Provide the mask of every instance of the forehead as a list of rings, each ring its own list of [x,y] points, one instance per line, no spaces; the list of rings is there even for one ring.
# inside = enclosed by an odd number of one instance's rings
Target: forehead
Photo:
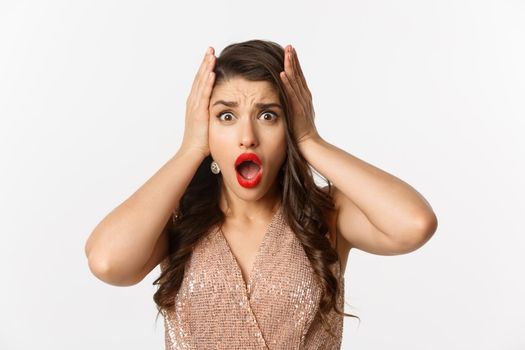
[[[270,83],[266,81],[250,81],[240,77],[236,77],[222,82],[214,87],[211,96],[211,104],[219,99],[227,99],[233,101],[252,103],[259,101],[278,101],[279,96],[274,86]]]

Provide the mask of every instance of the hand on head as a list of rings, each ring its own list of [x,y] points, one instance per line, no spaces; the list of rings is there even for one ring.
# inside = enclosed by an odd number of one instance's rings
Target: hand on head
[[[213,47],[209,47],[195,76],[191,90],[186,102],[185,129],[181,149],[195,151],[199,152],[205,157],[210,154],[208,139],[209,115],[209,104],[215,78],[214,67],[216,60]]]
[[[285,49],[284,66],[284,70],[279,74],[285,86],[287,95],[291,105],[291,114],[290,119],[292,123],[294,136],[298,144],[312,138],[318,138],[319,136],[314,123],[315,115],[312,100],[312,95],[308,87],[295,50],[290,44]]]

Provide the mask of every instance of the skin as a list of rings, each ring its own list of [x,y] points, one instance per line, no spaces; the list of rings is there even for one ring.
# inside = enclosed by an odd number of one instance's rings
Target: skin
[[[224,228],[226,237],[246,279],[247,271],[251,268],[266,229],[280,199],[275,192],[275,177],[284,157],[283,125],[265,125],[255,117],[261,114],[253,108],[256,101],[276,99],[275,92],[263,84],[232,80],[222,86],[214,86],[214,49],[209,48],[196,75],[186,106],[185,130],[181,148],[159,171],[121,205],[114,210],[98,225],[86,243],[86,251],[91,271],[100,278],[113,285],[132,285],[139,282],[166,257],[168,250],[167,223],[177,203],[203,159],[210,153],[219,162],[224,182],[221,198],[222,209],[227,214]],[[437,228],[437,219],[430,205],[421,194],[404,181],[325,141],[315,129],[312,97],[295,51],[289,44],[285,47],[284,69],[280,74],[291,104],[294,137],[302,154],[309,164],[332,183],[335,210],[326,216],[331,241],[336,243],[344,274],[349,251],[352,247],[377,255],[394,255],[408,253],[418,248],[431,238]],[[242,151],[254,151],[261,156],[265,169],[262,182],[252,189],[241,188],[234,177],[233,160]],[[215,119],[218,112],[212,104],[220,97],[237,101],[240,105],[231,112],[236,118],[232,124],[222,125]]]
[[[429,240],[437,229],[437,219],[430,205],[421,194],[404,181],[376,167],[325,141],[317,132],[314,122],[315,115],[312,102],[312,95],[308,87],[295,50],[290,44],[285,49],[285,68],[281,75],[292,104],[294,122],[296,126],[294,133],[301,152],[309,164],[333,184],[334,191],[333,195],[336,209],[328,218],[331,230],[336,236],[339,254],[345,268],[349,250],[353,247],[371,253],[381,255],[395,255],[408,253],[419,248]]]
[[[311,95],[294,48],[290,44],[285,48],[284,69],[280,74],[291,104],[293,125],[293,134],[301,152],[309,164],[333,184],[335,210],[327,215],[326,219],[330,229],[330,239],[335,245],[342,263],[342,270],[344,274],[350,249],[355,248],[378,255],[396,255],[403,254],[416,250],[429,240],[437,228],[437,219],[430,205],[421,194],[404,181],[372,165],[325,141],[319,134],[315,125],[315,115]],[[240,122],[236,122],[235,132],[228,136],[230,142],[219,138],[216,127],[210,138],[210,150],[225,164],[232,163],[232,157],[225,155],[216,146],[220,144],[232,147],[250,147],[249,143],[264,150],[265,158],[270,153],[265,151],[284,141],[258,138],[269,134],[248,122],[250,111],[257,97],[263,98],[263,89],[239,80],[221,91],[233,99],[238,99],[242,107],[237,112]],[[266,181],[260,192],[248,193],[235,186],[232,167],[226,171],[225,199],[231,209],[232,217],[253,218],[264,211],[256,208],[269,208],[275,201],[275,194],[264,195],[264,191],[270,187]],[[240,264],[244,275],[254,258],[258,244],[262,239],[259,235],[245,244],[237,243],[238,252],[242,255]],[[238,227],[238,235],[232,235],[237,241],[243,239],[241,232],[248,232]],[[217,95],[212,97],[212,103],[218,99]],[[283,153],[277,153],[280,160]]]
[[[277,93],[270,83],[250,81],[237,77],[215,86],[210,100],[209,147],[212,158],[218,163],[221,170],[222,183],[220,204],[226,217],[222,228],[224,236],[239,265],[245,284],[249,281],[255,258],[266,232],[267,226],[281,201],[277,180],[277,176],[286,156],[286,147],[284,113]],[[253,152],[257,154],[262,162],[263,176],[259,184],[251,188],[241,187],[236,178],[235,161],[240,153]],[[281,107],[259,108],[256,103],[276,104]],[[236,102],[237,106],[227,106],[219,101]]]
[[[220,165],[222,179],[221,200],[222,207],[227,217],[240,221],[250,222],[261,216],[270,218],[276,206],[280,201],[277,184],[277,175],[286,157],[286,148],[284,112],[279,102],[279,96],[270,83],[263,81],[249,81],[237,76],[214,87],[210,100],[209,147],[212,158]],[[240,185],[236,179],[235,160],[242,153],[257,153],[262,163],[263,173],[261,181],[258,185],[252,188],[246,188]],[[261,109],[256,106],[257,103],[275,104],[279,106]],[[220,101],[237,103],[235,107],[228,107]]]

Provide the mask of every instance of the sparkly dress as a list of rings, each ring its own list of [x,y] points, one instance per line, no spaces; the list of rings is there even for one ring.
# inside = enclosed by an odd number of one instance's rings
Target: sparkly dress
[[[245,283],[239,266],[222,232],[217,225],[211,227],[209,233],[195,248],[186,269],[180,289],[175,297],[173,309],[161,310],[164,317],[166,350],[181,349],[341,349],[343,317],[331,309],[328,320],[332,325],[331,331],[336,335],[335,339],[323,329],[318,310],[321,290],[313,269],[300,242],[286,222],[280,206],[273,216],[260,246],[247,284]],[[338,280],[341,292],[337,300],[339,308],[343,310],[344,276],[340,275],[340,264],[336,263],[331,268]],[[167,265],[167,257],[160,265],[163,270]]]

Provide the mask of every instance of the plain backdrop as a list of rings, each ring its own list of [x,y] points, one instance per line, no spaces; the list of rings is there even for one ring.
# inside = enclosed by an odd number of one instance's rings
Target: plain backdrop
[[[85,241],[98,222],[154,174],[177,150],[182,140],[186,99],[206,47],[214,46],[217,56],[227,44],[252,39],[264,39],[295,46],[313,97],[318,130],[325,140],[409,183],[429,201],[439,220],[439,228],[427,245],[407,255],[383,256],[352,250],[346,273],[346,310],[361,317],[361,323],[345,317],[343,349],[449,349],[525,349],[524,216],[525,140],[525,2],[520,0],[280,1],[212,1],[204,2],[148,1],[61,1],[0,1],[0,277],[0,349],[164,349],[163,316],[155,322],[156,311],[152,297],[157,288],[151,284],[161,271],[158,267],[140,283],[128,288],[105,284],[90,273],[84,251]]]

